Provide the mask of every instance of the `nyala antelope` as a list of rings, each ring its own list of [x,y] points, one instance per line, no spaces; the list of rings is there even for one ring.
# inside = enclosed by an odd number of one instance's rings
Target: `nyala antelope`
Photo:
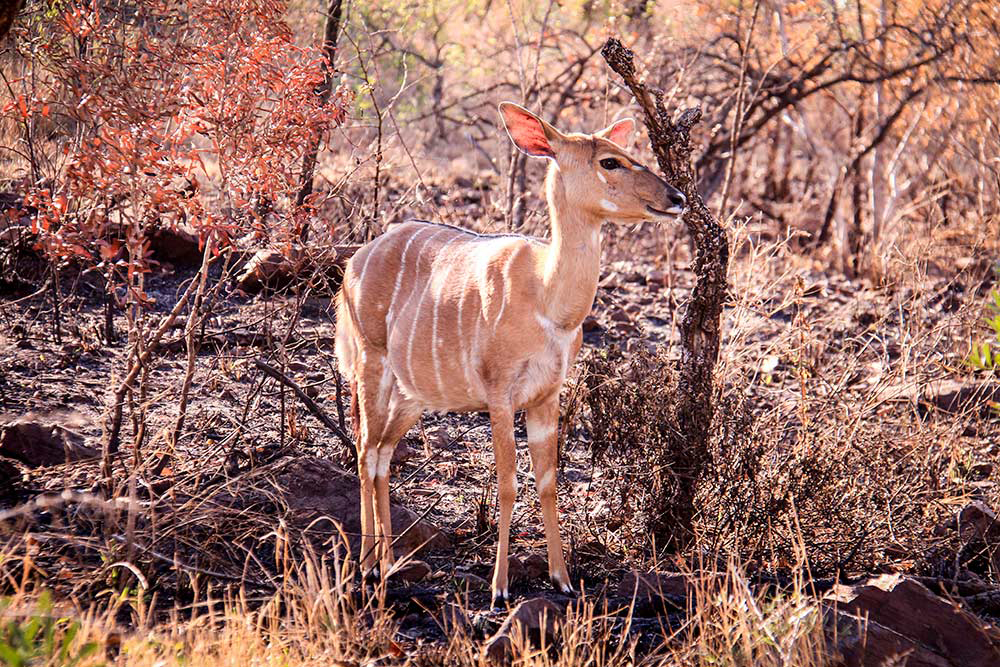
[[[494,605],[507,601],[509,527],[516,494],[515,411],[525,410],[528,442],[545,531],[550,579],[559,591],[573,593],[562,550],[556,502],[557,438],[560,389],[582,342],[581,324],[593,305],[599,276],[602,222],[626,223],[673,218],[682,213],[686,197],[623,150],[636,124],[627,118],[593,134],[565,134],[516,104],[505,102],[498,109],[511,141],[526,155],[549,159],[546,190],[552,236],[547,241],[514,234],[482,234],[451,226],[418,221],[399,223],[357,251],[347,265],[338,301],[336,352],[342,374],[350,380],[356,432],[362,508],[362,572],[373,574],[379,561],[385,575],[394,562],[389,500],[390,460],[397,442],[426,411],[489,411],[499,497],[499,538],[492,584]]]

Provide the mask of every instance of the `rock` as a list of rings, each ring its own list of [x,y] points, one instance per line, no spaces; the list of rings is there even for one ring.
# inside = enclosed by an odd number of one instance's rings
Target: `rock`
[[[326,460],[314,457],[302,457],[281,462],[269,475],[277,491],[291,512],[290,521],[301,527],[311,526],[310,533],[318,536],[336,529],[320,519],[327,517],[339,522],[350,538],[352,549],[356,552],[360,545],[360,494],[358,478]],[[450,542],[440,530],[425,520],[419,520],[417,514],[397,504],[391,504],[391,516],[393,531],[398,535],[406,531],[395,543],[395,553],[398,559],[428,549],[449,547]]]
[[[320,249],[293,247],[287,254],[274,248],[267,248],[259,250],[248,260],[236,281],[237,288],[249,293],[255,293],[265,290],[278,290],[305,279],[313,280],[313,294],[334,294],[339,288],[346,263],[360,247],[359,245],[339,245]]]
[[[602,331],[603,328],[597,319],[593,315],[588,315],[584,320],[582,324],[582,330],[584,333],[588,333],[596,331]]]
[[[993,474],[994,468],[994,463],[987,461],[981,461],[973,464],[969,469],[970,476],[976,481],[988,479]]]
[[[462,633],[469,634],[473,629],[473,623],[466,610],[463,606],[453,603],[446,603],[441,610],[441,618],[440,623],[443,631],[448,634]]]
[[[487,657],[495,661],[503,661],[511,658],[515,635],[537,647],[550,646],[555,638],[557,629],[563,617],[563,612],[560,606],[547,599],[539,597],[522,602],[513,609],[501,626],[483,648]]]
[[[874,621],[867,621],[846,613],[828,611],[824,619],[824,628],[835,652],[840,658],[844,667],[859,667],[891,665],[906,665],[906,667],[955,667],[952,663],[930,650],[909,640],[905,637]]]
[[[855,586],[838,585],[824,597],[823,603],[835,626],[837,646],[849,665],[881,665],[894,656],[910,654],[905,664],[914,665],[965,667],[991,666],[1000,664],[1000,650],[995,646],[981,621],[955,604],[935,595],[919,582],[900,574],[877,576]],[[854,634],[841,632],[852,620],[859,630]],[[868,621],[867,635],[863,622]]]
[[[880,392],[880,397],[884,400],[904,400],[916,403],[918,412],[923,418],[935,412],[942,412],[950,414],[974,414],[984,417],[990,416],[993,406],[1000,405],[1000,384],[995,381],[967,381],[939,380],[924,384],[915,382],[886,386]]]
[[[960,536],[964,543],[975,541],[982,542],[985,547],[985,553],[989,556],[992,569],[994,573],[1000,573],[1000,523],[996,514],[991,508],[981,501],[973,501],[962,508],[955,519]]]
[[[203,253],[199,237],[193,227],[181,224],[158,227],[149,237],[150,249],[154,258],[160,261],[167,261],[177,265],[183,265],[200,264]]]
[[[659,573],[655,572],[643,573],[634,570],[625,574],[618,586],[618,594],[627,597],[635,596],[637,600],[648,602],[656,602],[671,601],[669,597],[678,598],[683,598],[693,593],[694,583],[690,575],[671,573]]]
[[[660,270],[655,269],[650,271],[647,277],[647,284],[653,284],[651,285],[661,286],[665,285],[667,278],[666,273]]]
[[[540,554],[534,553],[527,556],[523,562],[525,570],[525,575],[527,580],[533,580],[543,578],[548,578],[548,565],[547,558]]]
[[[13,501],[17,497],[19,483],[21,478],[21,474],[12,462],[8,460],[0,459],[0,503]]]
[[[617,307],[612,310],[609,315],[611,321],[615,322],[626,323],[630,323],[632,318],[628,314],[623,308]]]
[[[633,270],[625,274],[624,279],[625,282],[630,283],[642,285],[646,285],[647,280],[645,276],[638,271]]]
[[[472,573],[466,572],[456,572],[453,576],[459,584],[459,588],[466,591],[484,591],[492,589],[489,581]]]
[[[84,437],[55,421],[32,417],[24,417],[0,426],[0,456],[17,460],[32,468],[43,466],[55,465],[97,457],[100,453],[97,449],[84,445]]]
[[[298,269],[298,263],[290,260],[277,250],[271,249],[263,249],[256,252],[246,264],[236,280],[237,287],[247,293],[256,293],[266,289],[277,290],[288,286],[291,282]]]
[[[526,570],[524,564],[518,557],[511,555],[508,559],[508,578],[510,583],[526,581]]]
[[[618,322],[614,325],[613,332],[620,336],[632,336],[637,335],[640,333],[636,325],[630,322]]]
[[[426,438],[426,445],[432,450],[441,448],[445,448],[453,441],[447,427],[443,425],[429,428],[425,430]]]
[[[960,535],[965,539],[977,538],[986,541],[1000,541],[1000,526],[997,515],[991,508],[981,501],[976,500],[964,506],[957,516],[957,525]]]
[[[990,413],[991,404],[1000,404],[1000,383],[987,381],[979,382],[941,381],[928,384],[918,408],[922,415],[934,409],[951,414],[963,413],[970,411],[987,417]]]
[[[642,351],[651,356],[656,356],[657,348],[656,344],[651,341],[640,338],[633,337],[626,340],[625,349],[627,354],[637,354]]]
[[[404,439],[402,439],[397,443],[390,461],[392,465],[399,465],[409,460],[413,457],[414,453],[412,449]]]
[[[420,560],[410,560],[404,564],[399,565],[392,570],[390,577],[397,580],[412,583],[420,581],[426,577],[431,573],[432,569],[430,565],[424,561]]]

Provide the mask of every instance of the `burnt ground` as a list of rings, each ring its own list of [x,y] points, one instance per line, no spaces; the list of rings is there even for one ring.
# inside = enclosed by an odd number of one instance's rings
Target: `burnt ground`
[[[961,351],[981,314],[980,306],[992,283],[988,262],[974,257],[956,269],[926,261],[922,270],[883,287],[847,278],[746,227],[731,231],[736,248],[719,381],[748,398],[756,415],[766,414],[794,432],[806,399],[866,423],[876,422],[914,447],[940,442],[966,467],[947,471],[948,481],[919,501],[925,508],[920,535],[924,537],[963,503],[977,498],[994,504],[999,422],[986,410],[942,403],[940,393],[981,382],[962,366]],[[341,443],[289,393],[254,368],[257,358],[283,370],[335,419],[347,409],[346,387],[339,402],[333,351],[334,309],[331,296],[297,293],[246,295],[227,280],[208,307],[184,433],[165,473],[190,494],[209,483],[221,484],[289,458],[312,456],[347,463]],[[445,531],[453,547],[425,554],[433,573],[415,585],[391,584],[389,598],[396,601],[404,637],[441,637],[435,617],[456,596],[466,595],[477,626],[488,632],[504,617],[488,611],[489,592],[481,587],[490,578],[495,540],[495,502],[488,420],[485,414],[451,415],[428,414],[407,436],[393,471],[393,492],[397,500]],[[14,291],[0,296],[0,422],[33,414],[61,423],[99,444],[106,401],[125,371],[126,317],[115,315],[118,342],[105,341],[102,294],[86,273],[69,282],[61,307],[58,343],[50,293],[26,297]],[[609,232],[601,281],[592,317],[585,322],[583,359],[592,355],[628,358],[642,349],[671,358],[676,320],[693,277],[687,270],[683,239],[644,227]],[[561,519],[572,576],[590,591],[606,591],[613,606],[618,582],[626,569],[648,565],[630,549],[621,549],[618,529],[625,521],[603,470],[593,464],[589,421],[599,417],[576,404],[578,383],[570,381],[563,402],[574,405],[572,422],[566,427],[559,481]],[[186,358],[180,318],[149,367],[143,394],[127,407],[122,448],[115,463],[120,484],[134,467],[130,420],[141,412],[148,422],[139,458],[161,454],[166,448],[161,431],[173,423]],[[512,553],[526,564],[511,586],[514,600],[552,593],[538,564],[546,552],[524,438],[523,418],[517,418],[519,499],[512,522]],[[35,469],[17,466],[23,477],[8,507],[53,490],[100,491],[98,462],[86,461]],[[932,571],[935,565],[914,555],[928,543],[902,535],[895,544],[865,544],[858,561],[822,575],[852,577],[867,571]],[[154,300],[144,325],[153,329],[195,274],[195,269],[162,265],[147,277],[147,292]],[[662,608],[633,625],[659,635]],[[839,431],[840,447],[850,447],[853,435],[848,426]],[[155,480],[146,480],[145,498],[156,497]]]

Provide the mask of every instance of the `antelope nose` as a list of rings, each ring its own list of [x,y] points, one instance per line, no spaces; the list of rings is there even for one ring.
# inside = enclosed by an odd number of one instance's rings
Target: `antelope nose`
[[[686,198],[684,194],[676,190],[674,190],[669,193],[668,198],[673,207],[679,208],[683,208],[686,203]]]

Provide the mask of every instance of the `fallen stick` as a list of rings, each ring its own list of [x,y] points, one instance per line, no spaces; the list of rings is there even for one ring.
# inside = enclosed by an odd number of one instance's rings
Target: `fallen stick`
[[[255,362],[256,367],[269,376],[280,382],[292,390],[310,412],[314,416],[337,436],[348,450],[353,461],[357,463],[356,453],[351,439],[339,425],[311,398],[305,392],[299,385],[282,372],[258,358]]]

